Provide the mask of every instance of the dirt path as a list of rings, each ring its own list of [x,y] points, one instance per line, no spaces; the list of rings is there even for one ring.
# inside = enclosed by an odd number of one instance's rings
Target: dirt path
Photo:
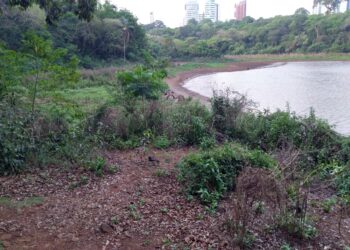
[[[125,250],[152,249],[235,249],[225,227],[232,202],[232,197],[225,198],[220,204],[216,213],[212,214],[196,200],[188,200],[176,178],[175,164],[183,157],[195,149],[190,148],[180,148],[182,149],[152,150],[148,153],[159,159],[159,165],[143,160],[137,151],[120,151],[106,152],[105,157],[109,163],[118,166],[119,172],[98,177],[92,173],[77,169],[68,169],[53,167],[33,173],[29,173],[15,177],[0,177],[0,197],[9,197],[13,200],[22,200],[28,197],[43,197],[43,203],[29,206],[9,206],[0,202],[0,242],[7,249],[78,249],[100,249],[104,250],[117,249]],[[324,213],[319,202],[333,194],[333,190],[328,194],[324,192],[314,194],[313,200],[318,202],[312,209],[312,216],[317,218],[318,237],[311,241],[298,241],[272,229],[270,224],[259,220],[254,229],[256,239],[254,249],[279,249],[287,240],[299,249],[342,249],[344,242],[337,229],[337,218],[338,214],[336,206],[330,213]],[[344,220],[342,230],[344,236],[350,239],[350,220]]]
[[[166,81],[172,91],[174,91],[176,95],[181,95],[185,97],[190,97],[197,98],[201,102],[206,105],[209,101],[209,98],[201,95],[195,92],[189,90],[183,87],[184,82],[189,79],[199,76],[203,75],[216,73],[221,72],[231,72],[247,70],[258,68],[273,64],[270,62],[240,62],[236,63],[228,64],[227,66],[219,68],[202,68],[196,69],[189,71],[180,73],[176,76],[171,78],[167,78]]]

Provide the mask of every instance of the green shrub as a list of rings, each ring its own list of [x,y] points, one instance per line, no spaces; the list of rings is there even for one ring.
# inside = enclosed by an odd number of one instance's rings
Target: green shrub
[[[324,200],[321,204],[322,208],[325,213],[330,213],[332,209],[332,207],[336,205],[337,201],[338,200],[334,197],[332,198],[331,198]]]
[[[333,170],[333,174],[335,175],[335,180],[339,195],[346,197],[346,196],[350,196],[350,166],[348,163],[347,165],[341,166]]]
[[[169,125],[166,128],[166,133],[168,134],[168,138],[173,138],[178,144],[187,145],[199,145],[202,139],[208,136],[210,132],[210,113],[208,109],[197,101],[186,100],[186,101],[174,105],[166,112],[170,112],[167,117]]]
[[[91,171],[93,172],[98,176],[102,176],[103,174],[104,169],[106,166],[106,162],[103,158],[98,156],[98,157],[92,159],[85,162],[85,166]]]
[[[226,191],[233,190],[235,186],[235,178],[244,167],[251,166],[270,168],[277,164],[267,155],[258,151],[250,151],[239,145],[225,145],[225,146],[212,149],[211,151],[205,151],[188,155],[178,164],[179,172],[178,178],[183,183],[188,194],[198,196],[202,202],[214,206]]]
[[[32,120],[31,116],[27,114],[24,110],[14,107],[8,107],[4,104],[0,104],[0,171],[0,175],[7,175],[11,174],[18,173],[25,168],[28,158],[30,154],[33,149],[33,143],[31,139],[31,129],[30,125]]]
[[[154,139],[153,144],[156,148],[160,149],[164,149],[168,148],[171,144],[171,143],[168,139],[167,137],[163,136],[159,136]]]
[[[292,213],[287,212],[287,213],[281,215],[278,219],[278,225],[281,229],[286,231],[287,232],[291,235],[302,239],[306,239],[308,240],[313,238],[316,237],[317,233],[317,229],[311,224],[310,220],[306,219],[305,221],[295,217],[296,216]]]
[[[243,115],[245,111],[250,108],[254,105],[246,96],[233,91],[226,90],[226,92],[220,91],[222,92],[215,92],[214,90],[213,97],[211,100],[212,113],[213,119],[213,124],[216,130],[224,134],[230,135],[236,127],[237,120]]]
[[[214,148],[216,145],[216,141],[214,137],[204,137],[203,139],[202,137],[202,141],[201,139],[200,145],[199,145],[202,150],[208,150]]]
[[[253,148],[259,148],[267,152],[283,149],[287,147],[294,147],[302,152],[300,155],[298,165],[303,168],[313,168],[322,163],[328,164],[335,160],[344,164],[350,159],[350,142],[336,133],[328,123],[317,118],[311,110],[310,116],[302,117],[298,116],[288,111],[278,111],[274,113],[258,113],[258,114],[246,112],[240,115],[231,131],[227,134],[232,138],[249,145]]]

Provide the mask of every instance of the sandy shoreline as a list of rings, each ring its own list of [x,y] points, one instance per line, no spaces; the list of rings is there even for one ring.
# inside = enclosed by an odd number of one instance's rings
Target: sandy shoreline
[[[277,62],[238,62],[236,63],[231,63],[226,66],[218,68],[200,68],[180,73],[174,77],[166,79],[166,82],[171,90],[175,92],[176,95],[181,95],[185,97],[190,97],[198,99],[202,104],[208,104],[209,98],[187,89],[183,87],[185,81],[195,77],[210,74],[222,72],[231,72],[248,70],[268,66]]]

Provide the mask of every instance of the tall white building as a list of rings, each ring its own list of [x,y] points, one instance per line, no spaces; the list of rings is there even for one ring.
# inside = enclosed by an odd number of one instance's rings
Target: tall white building
[[[218,20],[218,4],[215,3],[215,0],[207,0],[205,6],[205,19],[209,19],[213,21],[213,22],[217,22]]]
[[[198,21],[199,19],[199,5],[197,0],[188,0],[185,5],[185,12],[186,10],[185,17],[185,24],[187,24],[189,20],[194,19]]]

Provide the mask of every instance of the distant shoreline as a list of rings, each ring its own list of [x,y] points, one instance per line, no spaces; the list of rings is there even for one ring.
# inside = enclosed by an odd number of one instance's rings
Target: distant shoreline
[[[210,101],[210,98],[204,96],[200,94],[183,87],[184,83],[188,80],[199,76],[217,73],[226,72],[232,72],[250,70],[268,66],[279,62],[235,62],[237,63],[230,63],[225,66],[216,68],[199,68],[179,73],[174,77],[166,78],[166,82],[171,90],[178,96],[191,97],[199,100],[203,104],[207,105]],[[281,63],[287,63],[285,62],[280,62]]]

